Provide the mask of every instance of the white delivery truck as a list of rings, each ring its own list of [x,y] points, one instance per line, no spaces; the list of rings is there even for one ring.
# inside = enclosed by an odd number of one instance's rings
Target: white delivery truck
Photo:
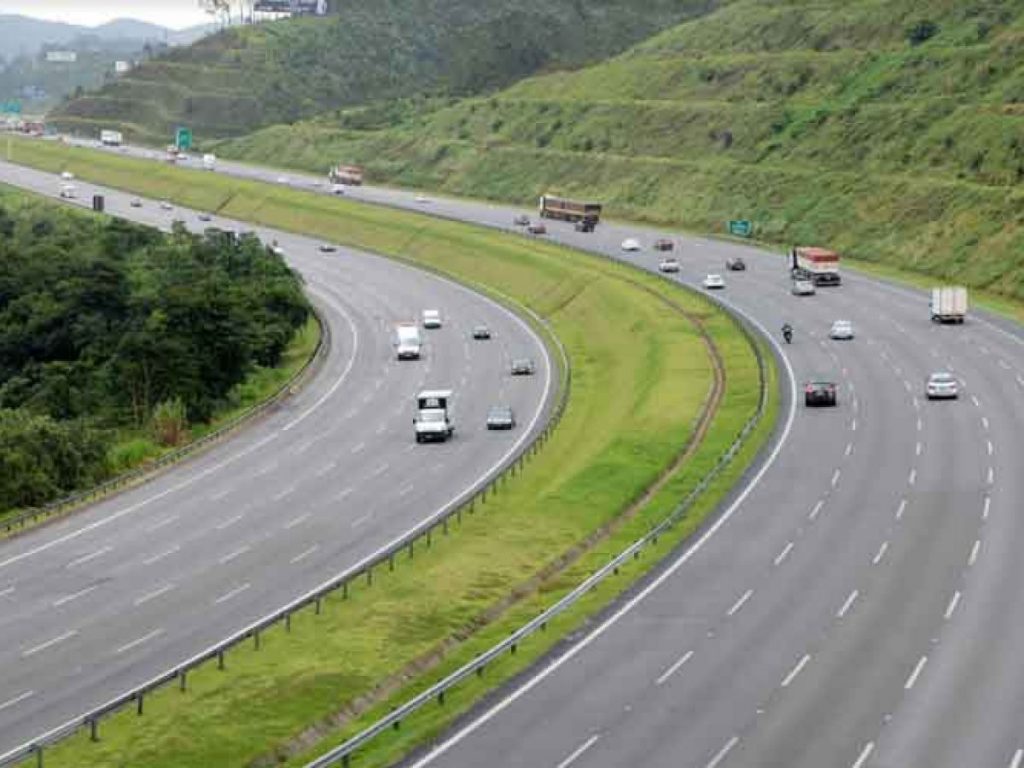
[[[452,390],[423,390],[417,396],[418,415],[413,419],[415,438],[417,443],[432,441],[444,442],[453,436],[454,427],[449,410],[449,405],[452,395]]]
[[[968,293],[966,287],[958,286],[943,286],[932,289],[930,304],[931,319],[936,322],[953,323],[963,323],[968,309]]]
[[[123,136],[120,131],[107,129],[103,129],[100,133],[100,142],[105,146],[121,146],[123,142]]]
[[[839,268],[840,256],[835,252],[824,248],[799,246],[790,251],[790,268],[793,279],[810,281],[816,286],[840,285],[841,279]]]
[[[217,158],[214,154],[204,154],[202,160],[203,168],[211,171],[216,170]]]
[[[422,346],[418,325],[413,321],[412,323],[401,323],[396,328],[394,344],[398,360],[416,360],[420,358]]]

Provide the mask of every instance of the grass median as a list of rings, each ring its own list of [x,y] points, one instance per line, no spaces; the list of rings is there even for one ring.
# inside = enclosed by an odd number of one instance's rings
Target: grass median
[[[657,277],[545,243],[447,221],[53,144],[16,142],[14,160],[53,171],[70,169],[82,178],[265,225],[294,230],[414,262],[507,297],[541,316],[565,345],[573,365],[572,393],[563,422],[543,450],[448,536],[436,536],[432,547],[375,578],[375,584],[329,600],[320,616],[307,610],[294,619],[289,633],[282,626],[263,635],[260,651],[242,647],[228,655],[226,674],[211,664],[191,674],[187,693],[168,688],[147,699],[145,718],[125,712],[103,723],[98,745],[81,735],[47,753],[46,765],[153,766],[266,765],[298,760],[322,738],[337,739],[504,635],[664,516],[719,457],[758,405],[758,371],[752,348],[732,320],[703,300]],[[489,677],[460,691],[452,707],[426,714],[421,730],[411,727],[376,746],[373,760],[386,761],[418,736],[431,733],[499,677]],[[709,339],[725,368],[724,388],[708,434],[686,461],[665,478],[690,439],[716,378]],[[626,578],[606,584],[558,623],[561,630],[573,626],[625,586]],[[664,553],[698,523],[729,485],[726,477],[659,547]],[[509,672],[537,657],[558,633],[550,632],[508,661]],[[562,568],[552,567],[601,529],[607,533]],[[659,480],[659,491],[638,509],[630,506]]]

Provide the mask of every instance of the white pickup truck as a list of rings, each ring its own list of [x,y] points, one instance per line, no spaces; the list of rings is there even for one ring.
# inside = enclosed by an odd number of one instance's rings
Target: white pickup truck
[[[423,390],[417,396],[417,402],[418,412],[413,421],[416,443],[432,441],[444,442],[454,435],[454,426],[449,411],[449,402],[452,396],[452,390]]]

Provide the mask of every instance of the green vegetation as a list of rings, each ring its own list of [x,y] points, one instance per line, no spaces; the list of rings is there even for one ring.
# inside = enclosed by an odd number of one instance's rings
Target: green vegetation
[[[207,423],[218,410],[235,406],[242,389],[259,388],[263,378],[245,381],[256,369],[277,367],[296,333],[307,323],[308,307],[297,278],[283,262],[252,237],[235,243],[221,237],[197,237],[178,229],[169,237],[149,228],[74,212],[23,195],[0,194],[0,420],[4,439],[0,443],[0,511],[39,504],[88,485],[166,446],[177,446],[187,438],[189,423]]]
[[[133,139],[166,144],[176,125],[191,125],[198,139],[242,134],[270,124],[291,122],[337,108],[355,106],[395,98],[478,93],[507,84],[535,72],[596,61],[703,9],[709,0],[463,0],[343,0],[332,17],[291,20],[226,30],[185,49],[173,50],[99,90],[65,104],[51,116],[62,129],[78,130],[96,136],[102,127],[122,127]],[[320,158],[321,171],[333,162],[330,158]]]
[[[316,170],[330,157],[365,164],[371,179],[486,198],[526,202],[545,190],[605,200],[610,215],[685,226],[696,231],[721,231],[728,218],[753,219],[758,239],[784,245],[818,242],[857,258],[963,282],[1012,299],[1024,297],[1024,6],[1019,2],[941,0],[923,5],[915,0],[823,0],[814,3],[732,0],[711,13],[664,32],[613,59],[588,68],[527,79],[494,96],[378,114],[392,119],[360,123],[358,113],[269,128],[248,137],[220,143],[220,155]]]
[[[193,766],[271,764],[281,758],[295,765],[318,735],[333,733],[332,716],[378,706],[364,720],[408,693],[407,679],[439,675],[506,634],[663,517],[716,461],[758,405],[758,373],[751,347],[729,318],[704,301],[658,278],[548,244],[468,226],[291,190],[39,142],[16,142],[16,161],[52,170],[71,168],[81,177],[267,225],[291,229],[408,260],[500,294],[539,313],[564,343],[573,362],[572,396],[563,422],[543,451],[446,537],[436,536],[430,551],[419,548],[411,565],[402,560],[393,574],[381,568],[371,589],[355,588],[347,601],[337,594],[318,617],[310,610],[295,618],[290,633],[279,627],[263,635],[259,653],[244,647],[229,655],[227,675],[210,665],[190,676],[186,695],[169,688],[147,699],[145,718],[127,712],[103,724],[98,746],[79,737],[47,754],[47,765]],[[705,406],[713,382],[712,347],[724,365],[724,387],[706,437],[668,477]],[[661,555],[698,524],[728,488],[760,442],[754,441],[731,471],[656,551]],[[573,627],[627,584],[613,579],[557,625],[559,631]],[[549,632],[497,669],[503,675],[534,658],[556,639]],[[455,697],[451,715],[480,693],[484,683],[473,683]],[[655,495],[633,510],[629,507],[660,479]],[[438,712],[430,712],[425,727],[438,728]],[[770,418],[761,424],[758,441],[771,430]],[[574,551],[566,570],[552,567]],[[603,529],[590,549],[579,544]],[[403,746],[402,742],[380,745],[385,751]]]

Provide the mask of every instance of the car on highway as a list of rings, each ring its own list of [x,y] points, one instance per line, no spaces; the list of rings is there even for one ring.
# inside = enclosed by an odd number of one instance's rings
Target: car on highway
[[[574,223],[574,231],[582,233],[590,233],[594,231],[597,223],[595,219],[588,217],[578,220]]]
[[[416,203],[425,204],[430,203],[430,199],[428,197],[421,195],[416,195],[414,199]]]
[[[725,282],[721,275],[717,274],[708,274],[703,281],[704,288],[708,290],[719,290],[725,288]]]
[[[746,271],[746,266],[745,261],[740,257],[731,257],[726,260],[725,265],[727,270],[732,271]]]
[[[512,360],[510,367],[511,376],[524,376],[533,375],[535,371],[535,365],[533,360],[529,358],[517,358]]]
[[[925,390],[926,398],[930,400],[935,399],[957,399],[959,396],[959,382],[953,375],[947,372],[935,372],[930,374],[925,384]]]
[[[472,328],[472,338],[476,340],[487,340],[491,339],[491,332],[488,326],[483,324],[478,324]]]
[[[533,222],[526,225],[526,230],[529,234],[536,235],[545,235],[547,232],[546,225],[542,222]]]
[[[271,253],[277,256],[281,257],[285,257],[285,250],[280,245],[275,242],[275,243],[271,245],[269,249]]]
[[[345,195],[345,188],[343,184],[337,183],[331,184],[331,193],[334,195]]]
[[[655,251],[664,252],[674,250],[674,243],[671,239],[665,238],[660,238],[655,240],[652,247]]]
[[[69,171],[64,171],[60,173],[60,178],[65,181],[72,181],[75,177],[73,173]]]
[[[287,185],[290,184],[290,180],[285,176],[278,176],[275,183]]]
[[[159,204],[160,209],[170,211],[168,210],[173,210],[173,205],[169,201],[163,200]]]
[[[337,247],[330,243],[322,243],[319,247],[320,252],[325,253],[333,253],[337,251]]]
[[[441,329],[443,324],[439,310],[433,309],[427,309],[422,311],[422,324],[425,329]]]
[[[212,221],[212,215],[208,213],[199,213],[197,217],[199,221],[208,222]]]
[[[852,322],[848,320],[835,320],[832,325],[829,332],[829,337],[834,340],[852,340],[855,336]]]
[[[809,280],[794,280],[792,284],[791,291],[792,294],[798,296],[804,296],[815,295],[816,289],[813,282]]]
[[[141,208],[143,204],[139,198],[133,198],[130,202],[130,206],[134,208]]]
[[[516,425],[516,421],[513,409],[509,406],[494,406],[489,409],[486,421],[486,428],[489,430],[512,430]]]
[[[627,238],[621,242],[621,249],[626,252],[637,252],[641,250],[641,244],[636,238]]]
[[[829,380],[821,379],[806,382],[804,389],[805,406],[810,407],[816,407],[820,406],[833,407],[837,405],[837,387],[836,383]]]
[[[60,186],[59,197],[63,199],[76,199],[76,190],[74,185],[65,183]]]
[[[520,214],[513,218],[513,225],[518,226],[529,226],[530,222],[530,217],[524,214]]]
[[[659,263],[659,271],[663,273],[678,273],[680,270],[680,265],[678,260],[674,258],[664,258]]]

